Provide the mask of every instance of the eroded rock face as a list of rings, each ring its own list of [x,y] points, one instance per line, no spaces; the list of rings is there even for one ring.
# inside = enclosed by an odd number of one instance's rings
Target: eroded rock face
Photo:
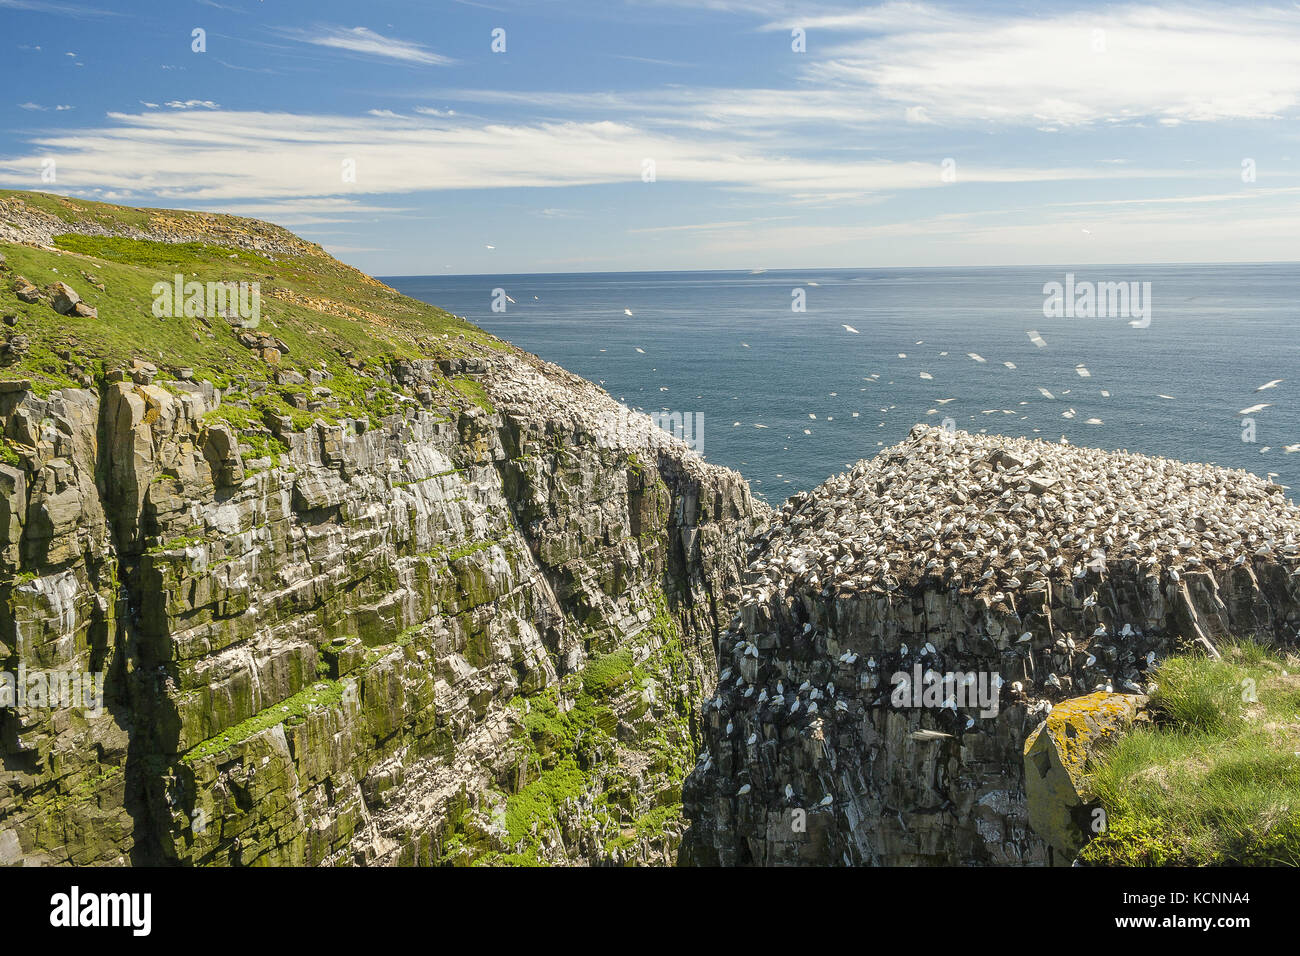
[[[720,679],[706,712],[704,751],[686,789],[690,857],[697,862],[732,864],[1043,864],[1048,844],[1029,826],[1022,746],[1055,702],[1092,691],[1143,693],[1151,664],[1190,643],[1234,634],[1293,645],[1300,625],[1300,512],[1275,486],[1244,472],[1030,441],[949,433],[919,426],[908,441],[790,501],[752,555],[740,611],[721,640]]]
[[[681,831],[679,785],[694,759],[703,691],[715,679],[716,638],[738,593],[746,540],[767,514],[738,474],[707,464],[638,416],[633,428],[601,429],[619,407],[599,389],[529,356],[486,352],[458,365],[485,397],[456,410],[427,408],[412,396],[403,415],[280,431],[287,451],[263,458],[216,416],[222,397],[207,381],[113,382],[101,393],[66,389],[42,400],[26,391],[0,393],[0,421],[23,460],[0,467],[0,648],[9,666],[104,673],[103,711],[25,707],[0,711],[0,862],[259,864],[465,863],[517,853],[544,863],[674,862]],[[410,397],[438,369],[434,363],[401,363],[392,383]]]

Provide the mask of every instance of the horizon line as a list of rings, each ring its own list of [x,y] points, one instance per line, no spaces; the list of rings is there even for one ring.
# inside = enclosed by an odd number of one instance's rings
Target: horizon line
[[[1271,260],[1184,261],[1108,262],[1075,264],[1055,263],[1026,263],[999,265],[868,266],[829,266],[764,268],[756,270],[742,269],[657,269],[524,272],[434,273],[369,273],[375,278],[475,278],[531,276],[598,275],[652,275],[685,273],[702,274],[730,274],[759,276],[771,273],[804,273],[856,270],[868,272],[909,270],[926,271],[973,269],[993,270],[1002,269],[1055,269],[1078,270],[1082,269],[1180,266],[1205,266],[1300,265],[1300,260],[1292,259]]]

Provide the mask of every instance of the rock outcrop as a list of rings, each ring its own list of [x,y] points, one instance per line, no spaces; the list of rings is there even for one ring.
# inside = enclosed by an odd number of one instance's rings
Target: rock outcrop
[[[0,651],[11,670],[104,674],[103,709],[21,706],[0,711],[4,765],[0,775],[0,863],[336,864],[467,863],[495,858],[568,863],[673,862],[680,841],[680,783],[694,760],[703,690],[715,681],[716,637],[738,592],[746,539],[766,516],[739,475],[709,464],[586,382],[526,355],[483,349],[445,362],[402,360],[367,372],[403,395],[404,408],[379,420],[344,418],[300,428],[280,421],[276,443],[222,420],[223,394],[209,382],[116,375],[97,390],[0,391],[0,425],[19,462],[0,464]],[[452,374],[468,398],[454,407],[427,407],[432,386]]]
[[[1048,842],[1050,863],[1069,866],[1090,837],[1104,828],[1104,814],[1098,817],[1099,809],[1089,780],[1088,763],[1100,753],[1102,748],[1128,729],[1137,720],[1146,719],[1147,696],[1098,692],[1066,701],[1053,707],[1044,722],[1031,734],[1024,747],[1026,800],[1029,822],[1034,832]]]
[[[906,442],[789,501],[753,553],[739,612],[722,638],[721,673],[707,715],[703,752],[686,790],[690,859],[707,864],[1044,864],[1049,844],[1029,826],[1023,746],[1056,702],[1088,692],[1143,694],[1147,669],[1171,651],[1231,634],[1293,646],[1300,623],[1300,511],[1272,484],[1244,472],[1033,441],[977,436],[918,426]]]

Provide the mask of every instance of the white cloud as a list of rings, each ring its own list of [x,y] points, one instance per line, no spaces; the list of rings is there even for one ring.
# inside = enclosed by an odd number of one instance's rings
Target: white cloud
[[[410,211],[409,208],[365,203],[345,197],[309,197],[311,198],[237,203],[222,202],[212,207],[212,211],[270,221],[291,228],[336,223],[352,223],[358,216],[373,217],[382,215],[387,218],[395,217]]]
[[[1300,72],[1296,68],[1296,50],[1300,45],[1300,8],[1212,6],[1166,8],[1139,5],[1017,16],[967,13],[914,4],[888,4],[857,13],[823,15],[798,22],[810,32],[823,31],[822,56],[806,65],[803,78],[819,87],[838,86],[873,103],[890,102],[923,109],[926,116],[939,123],[997,122],[1035,127],[1047,124],[1071,125],[1151,118],[1165,125],[1223,120],[1277,118],[1294,109],[1300,96]],[[768,23],[767,29],[785,29],[793,20]]]
[[[358,26],[350,28],[340,27],[323,27],[313,31],[300,30],[286,31],[286,34],[307,43],[367,55],[426,65],[447,65],[454,61],[414,42],[384,36],[367,28]]]
[[[207,101],[171,102],[174,112],[110,113],[111,126],[67,132],[48,132],[32,137],[30,155],[0,159],[0,170],[21,179],[36,155],[57,155],[61,182],[75,188],[145,189],[159,197],[197,199],[245,199],[404,193],[433,190],[571,186],[622,182],[649,189],[668,183],[694,182],[762,192],[789,201],[838,195],[863,197],[897,190],[943,188],[939,164],[846,157],[809,158],[773,148],[772,144],[748,144],[726,134],[682,136],[611,121],[543,123],[512,125],[380,115],[356,117],[222,110]],[[1123,170],[1113,167],[1001,167],[971,163],[959,170],[963,184],[1191,176],[1192,170]],[[657,184],[641,183],[642,159],[655,159]],[[345,159],[355,160],[356,182],[343,182],[340,166]]]

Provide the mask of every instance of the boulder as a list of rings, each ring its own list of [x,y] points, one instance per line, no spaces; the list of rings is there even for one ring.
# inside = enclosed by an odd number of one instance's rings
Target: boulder
[[[56,312],[65,316],[73,313],[76,306],[80,301],[80,296],[70,286],[63,282],[57,282],[50,285],[48,289],[52,306]]]
[[[34,303],[40,300],[41,294],[38,288],[26,278],[20,275],[16,275],[13,280],[12,285],[15,296],[21,301],[28,303]]]
[[[1025,782],[1028,816],[1031,828],[1050,845],[1053,865],[1070,865],[1093,832],[1095,798],[1086,769],[1090,757],[1096,753],[1098,747],[1123,732],[1136,720],[1146,720],[1147,696],[1099,692],[1067,700],[1055,706],[1045,721],[1028,737],[1024,746]]]
[[[157,367],[151,363],[134,360],[130,373],[132,381],[138,385],[151,385],[158,372]]]

